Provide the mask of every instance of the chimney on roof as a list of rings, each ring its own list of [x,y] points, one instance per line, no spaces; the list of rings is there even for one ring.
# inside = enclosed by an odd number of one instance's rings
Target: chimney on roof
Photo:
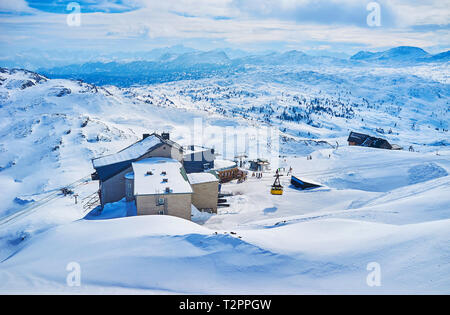
[[[170,134],[165,132],[164,131],[161,135],[164,140],[170,140]]]
[[[151,135],[149,134],[145,133],[147,134],[143,134],[143,139],[145,139],[149,137]]]

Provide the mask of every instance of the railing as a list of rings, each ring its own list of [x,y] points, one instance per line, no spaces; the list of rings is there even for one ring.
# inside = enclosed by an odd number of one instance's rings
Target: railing
[[[33,202],[22,208],[21,210],[10,215],[8,215],[0,219],[0,225],[5,225],[9,223],[12,223],[18,219],[26,216],[34,212],[39,208],[43,206],[56,199],[64,197],[63,190],[72,190],[81,185],[91,181],[91,175],[88,175],[70,184],[65,186],[58,189],[54,192],[39,200]]]
[[[92,210],[101,205],[99,194],[99,192],[97,191],[92,194],[84,198],[81,202],[83,206],[83,209],[85,213]]]

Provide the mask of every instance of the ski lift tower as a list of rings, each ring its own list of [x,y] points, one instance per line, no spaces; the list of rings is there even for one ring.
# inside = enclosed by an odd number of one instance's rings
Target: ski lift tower
[[[242,153],[235,156],[235,158],[236,161],[239,161],[238,165],[239,167],[243,167],[243,161],[247,159],[248,157],[248,155],[244,153]]]

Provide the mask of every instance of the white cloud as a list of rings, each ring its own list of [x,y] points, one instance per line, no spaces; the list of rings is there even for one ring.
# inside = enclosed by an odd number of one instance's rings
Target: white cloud
[[[392,0],[392,4],[398,14],[399,19],[399,24],[404,26],[421,25],[428,25],[433,24],[442,25],[449,24],[450,20],[450,0],[423,0],[419,1],[409,0]]]
[[[33,11],[24,0],[1,0],[0,3],[0,12],[9,12],[20,13],[29,12]]]
[[[341,46],[374,49],[404,45],[419,46],[423,48],[448,45],[449,32],[446,30],[421,32],[412,30],[409,26],[425,22],[417,10],[422,6],[416,7],[405,0],[391,0],[392,7],[396,12],[401,11],[401,27],[381,28],[369,28],[363,25],[330,25],[326,23],[317,24],[310,21],[283,19],[279,16],[271,17],[248,16],[232,5],[234,0],[176,0],[156,1],[136,0],[129,2],[142,7],[138,10],[118,14],[98,13],[82,14],[82,25],[78,28],[71,28],[66,25],[66,17],[60,14],[40,13],[27,16],[0,16],[0,43],[14,43],[22,45],[46,45],[46,47],[57,47],[63,45],[77,45],[81,48],[95,47],[101,49],[108,49],[116,44],[118,49],[141,49],[145,47],[166,45],[167,40],[173,43],[194,42],[207,42],[244,48],[257,44],[284,43],[287,47],[300,48],[312,43],[318,47],[332,50],[337,46]],[[434,7],[435,2],[425,0],[428,10],[425,14],[430,15],[426,24],[433,24],[446,19],[442,18],[448,14],[448,10],[443,10],[441,4]],[[313,0],[281,0],[280,6],[285,9],[311,2]],[[233,20],[213,20],[214,16],[230,16]],[[357,0],[342,0],[350,4]],[[183,16],[174,12],[187,14]],[[261,0],[268,5],[269,1]]]

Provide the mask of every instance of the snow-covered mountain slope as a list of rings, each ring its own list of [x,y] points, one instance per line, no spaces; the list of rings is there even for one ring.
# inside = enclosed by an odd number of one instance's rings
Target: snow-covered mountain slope
[[[155,106],[130,97],[126,92],[113,87],[107,89],[79,81],[51,80],[34,73],[20,70],[1,69],[0,78],[0,114],[2,118],[0,125],[0,184],[11,193],[1,195],[0,214],[12,212],[37,198],[33,194],[49,193],[60,187],[87,176],[93,171],[90,159],[122,149],[141,138],[143,133],[170,131],[172,139],[186,145],[194,142],[193,130],[194,118],[202,119],[209,132],[205,140],[207,145],[216,146],[223,152],[221,132],[227,126],[236,129],[239,134],[251,133],[255,128],[244,121],[240,122],[217,114],[209,114],[205,112],[190,112],[185,109],[171,108]],[[291,148],[296,147],[303,152],[310,152],[320,147],[331,147],[327,144],[308,141],[291,141],[284,146]],[[229,157],[234,158],[233,153],[230,149]],[[254,147],[257,143],[251,143],[249,147]]]
[[[420,48],[414,47],[402,46],[385,51],[376,53],[362,51],[358,53],[351,57],[352,60],[360,60],[383,61],[417,61],[421,59],[426,58],[430,56],[427,52]]]
[[[231,61],[225,53],[220,51],[211,51],[209,52],[195,52],[183,54],[174,59],[171,64],[172,67],[191,67],[200,64],[223,65],[230,65]]]
[[[449,220],[406,226],[394,226],[381,224],[332,219],[296,224],[275,229],[243,231],[240,237],[227,233],[215,234],[192,223],[175,218],[165,217],[134,217],[105,221],[81,221],[59,227],[37,237],[25,248],[2,263],[0,274],[2,293],[42,292],[47,293],[139,293],[168,294],[172,293],[191,294],[246,294],[250,292],[259,294],[332,293],[398,294],[405,293],[448,293],[448,278],[444,276],[450,272],[448,263]],[[382,287],[372,288],[366,285],[367,263],[377,261],[382,267]],[[69,287],[66,283],[67,272],[65,268],[70,262],[77,262],[81,268],[81,287]]]
[[[280,128],[281,131],[293,137],[304,137],[314,139],[326,139],[334,144],[336,140],[342,140],[352,130],[368,133],[386,138],[391,142],[405,146],[414,145],[445,143],[449,136],[447,131],[449,127],[450,109],[449,103],[450,89],[448,78],[449,64],[394,68],[361,66],[353,67],[331,66],[324,68],[310,66],[294,67],[251,67],[244,73],[238,73],[227,76],[196,80],[189,80],[125,89],[122,95],[159,106],[194,109],[223,115],[237,119],[245,119],[254,123],[266,123]]]
[[[449,61],[448,55],[448,51],[440,53],[441,54],[432,55],[422,49],[417,47],[401,46],[384,51],[380,52],[375,52],[361,51],[354,55],[350,59],[354,61],[360,61],[380,63],[388,64],[391,63],[415,63],[428,62],[445,61]]]
[[[286,196],[282,198],[274,198],[270,195],[261,192],[268,192],[273,182],[273,177],[267,176],[261,180],[251,178],[248,185],[236,184],[227,186],[227,190],[235,194],[230,200],[232,207],[223,211],[233,215],[209,217],[205,225],[214,228],[269,228],[285,224],[324,218],[348,218],[388,224],[407,224],[446,219],[450,217],[449,196],[444,192],[449,189],[450,169],[449,151],[444,150],[442,154],[392,151],[355,147],[342,147],[336,150],[320,150],[312,154],[312,159],[287,157],[280,164],[287,169],[293,167],[293,173],[302,179],[320,183],[324,187],[309,191],[299,191],[290,186],[290,177],[283,178],[282,182],[287,190]],[[443,196],[438,198],[432,196]]]
[[[64,183],[88,175],[86,171],[90,169],[89,158],[102,153],[106,150],[102,143],[131,140],[133,134],[123,127],[118,127],[95,118],[101,117],[112,107],[118,108],[119,102],[104,89],[80,82],[59,80],[48,80],[35,74],[22,71],[2,69],[0,90],[1,97],[0,110],[2,119],[0,127],[0,175],[3,187],[8,187],[10,194],[2,196],[2,212],[9,208],[25,203],[36,193],[47,191]],[[23,200],[17,195],[31,195]]]
[[[325,67],[251,66],[243,73],[128,88],[109,86],[99,87],[79,81],[49,79],[28,71],[0,69],[0,187],[7,193],[0,196],[0,291],[7,293],[39,292],[88,293],[288,293],[450,293],[449,251],[450,203],[450,153],[448,149],[449,97],[448,64],[399,67],[331,66]],[[269,195],[274,173],[265,173],[263,179],[250,178],[244,184],[230,183],[222,186],[223,191],[233,193],[229,207],[212,216],[193,210],[194,223],[171,217],[132,217],[135,210],[123,201],[106,206],[102,213],[86,213],[82,201],[74,205],[74,199],[57,193],[61,187],[85,177],[92,172],[91,158],[119,150],[140,138],[143,133],[169,131],[172,139],[182,144],[192,144],[194,118],[201,118],[208,129],[204,133],[203,144],[215,147],[228,158],[234,158],[234,151],[223,152],[223,138],[233,144],[234,134],[222,134],[223,127],[230,127],[242,138],[254,129],[270,125],[280,130],[280,167],[292,168],[297,176],[319,182],[323,187],[312,191],[299,191],[289,185],[289,176],[281,178],[286,191],[283,196]],[[412,144],[417,152],[383,150],[346,146],[346,138],[350,129],[383,137],[406,148]],[[382,287],[370,287],[366,284],[367,266],[371,261],[381,264]],[[81,288],[66,285],[67,265],[70,261],[81,265]],[[74,189],[80,200],[96,192],[98,184],[81,180]],[[19,213],[34,203],[40,205],[8,222],[1,220],[8,215]]]
[[[268,194],[273,177],[268,174],[261,180],[251,178],[244,184],[231,183],[223,186],[225,190],[236,193],[230,200],[231,208],[220,210],[217,215],[207,216],[195,212],[203,226],[173,217],[157,216],[125,218],[127,205],[123,201],[107,206],[101,215],[93,214],[82,220],[74,220],[81,216],[80,207],[67,200],[61,200],[1,231],[1,247],[0,291],[10,293],[36,292],[49,293],[173,293],[202,294],[339,293],[390,294],[413,293],[448,293],[450,289],[449,249],[447,245],[450,239],[450,195],[445,193],[450,184],[450,164],[448,156],[416,153],[390,151],[360,148],[340,148],[329,156],[329,151],[316,152],[312,160],[289,158],[286,163],[293,166],[295,174],[307,174],[314,179],[342,177],[342,183],[337,189],[331,181],[329,186],[315,191],[299,191],[289,186],[287,177],[282,180],[286,188],[283,197]],[[376,177],[380,187],[411,171],[416,171],[410,182],[404,183],[399,188],[387,187],[381,192],[368,191],[364,185],[368,178]],[[371,287],[366,284],[367,265],[373,261],[381,265],[381,287]],[[72,262],[79,264],[81,271],[81,287],[71,287],[66,284],[67,265]],[[431,164],[443,170],[432,175],[417,166]],[[364,166],[349,180],[356,159],[364,160]],[[50,229],[44,222],[60,214],[59,225]],[[399,165],[380,175],[376,171],[390,163]],[[356,181],[362,185],[358,190],[354,186]],[[415,179],[424,176],[423,181]]]

